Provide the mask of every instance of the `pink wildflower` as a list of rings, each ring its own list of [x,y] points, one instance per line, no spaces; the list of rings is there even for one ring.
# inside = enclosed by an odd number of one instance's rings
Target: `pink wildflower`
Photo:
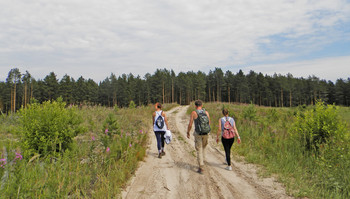
[[[106,149],[106,152],[109,152],[110,150],[110,148],[108,146]]]
[[[141,135],[143,132],[141,129],[140,131]]]
[[[6,166],[7,160],[6,159],[0,159],[0,167],[4,168],[5,164]]]
[[[91,136],[92,141],[95,141],[95,137],[93,136]]]
[[[130,142],[129,147],[132,147],[132,144]]]
[[[24,159],[23,158],[23,157],[20,153],[16,153],[15,160],[19,159],[20,160]]]
[[[108,129],[105,129],[105,133],[107,136],[108,132]]]

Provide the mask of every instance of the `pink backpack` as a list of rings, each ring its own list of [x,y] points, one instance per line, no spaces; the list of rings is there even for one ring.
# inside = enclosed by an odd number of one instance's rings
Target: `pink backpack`
[[[228,139],[234,138],[235,136],[235,132],[233,127],[227,118],[226,117],[226,122],[224,124],[223,138]]]

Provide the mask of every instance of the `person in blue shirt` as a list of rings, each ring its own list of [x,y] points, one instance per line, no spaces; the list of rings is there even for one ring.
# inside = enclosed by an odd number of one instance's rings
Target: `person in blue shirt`
[[[235,122],[233,118],[231,117],[229,117],[229,113],[227,109],[224,109],[222,112],[224,116],[221,119],[220,117],[219,122],[217,136],[216,141],[218,144],[220,133],[221,135],[221,140],[224,147],[227,165],[229,165],[225,168],[228,170],[232,170],[231,163],[230,152],[231,154],[231,148],[234,142],[234,137],[229,139],[225,139],[223,136],[225,122],[229,120],[230,124],[233,128],[237,138],[238,143],[240,143],[241,142],[239,134],[237,130]]]

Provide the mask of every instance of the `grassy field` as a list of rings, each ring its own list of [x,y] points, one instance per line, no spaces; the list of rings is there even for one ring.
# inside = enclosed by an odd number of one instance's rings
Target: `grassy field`
[[[297,197],[324,198],[350,198],[350,144],[349,140],[350,130],[350,108],[346,107],[340,107],[338,116],[341,121],[347,125],[346,129],[340,132],[343,136],[336,142],[334,137],[329,137],[330,141],[326,144],[321,144],[318,151],[307,151],[298,138],[298,134],[295,130],[296,116],[304,113],[313,109],[314,107],[279,108],[261,107],[250,105],[222,104],[212,103],[205,103],[204,106],[211,115],[212,125],[212,136],[216,135],[219,118],[223,116],[221,112],[224,107],[229,110],[229,114],[235,118],[236,124],[242,140],[241,145],[234,144],[233,149],[234,154],[239,155],[234,159],[244,158],[244,160],[252,163],[256,163],[265,166],[260,175],[273,175],[286,185],[287,192]],[[192,104],[190,110],[194,109]]]
[[[18,133],[18,115],[5,116],[1,116],[0,121],[0,159],[7,161],[0,161],[0,178],[1,176],[0,198],[104,198],[112,198],[119,197],[121,189],[132,175],[137,167],[139,161],[143,159],[145,155],[146,145],[148,136],[147,135],[150,131],[152,121],[151,116],[155,108],[151,105],[149,106],[134,108],[109,108],[97,106],[91,107],[85,106],[80,108],[77,112],[83,119],[82,125],[86,131],[75,137],[71,148],[62,155],[57,157],[43,157],[38,155],[34,155],[29,157],[24,156],[20,146],[21,137]],[[177,105],[175,104],[165,104],[163,110],[167,110]],[[112,132],[110,120],[116,123],[113,136],[110,135]]]
[[[6,116],[0,116],[0,175],[1,179],[0,198],[114,198],[120,196],[120,191],[136,169],[139,161],[144,158],[147,140],[151,127],[151,115],[155,108],[151,105],[137,108],[109,108],[97,106],[91,107],[85,106],[80,108],[76,111],[83,120],[84,132],[75,137],[71,148],[58,157],[44,157],[36,155],[26,157],[20,147],[21,136],[18,132],[19,118],[17,114]],[[213,130],[210,136],[215,136],[218,126],[218,120],[222,116],[221,111],[224,106],[235,119],[242,141],[240,145],[234,144],[233,149],[235,158],[262,165],[261,175],[274,175],[285,184],[288,192],[297,197],[322,198],[350,198],[350,144],[349,140],[350,118],[350,107],[339,107],[338,114],[341,120],[347,125],[339,139],[330,137],[331,142],[321,145],[317,152],[307,151],[301,142],[295,129],[298,114],[305,114],[315,107],[275,108],[222,103],[205,103],[204,107],[208,110],[211,116]],[[174,104],[165,104],[163,109],[168,110],[178,105]],[[194,109],[193,103],[190,107],[189,112]],[[114,121],[117,127],[111,127]],[[6,163],[2,160],[6,158]]]

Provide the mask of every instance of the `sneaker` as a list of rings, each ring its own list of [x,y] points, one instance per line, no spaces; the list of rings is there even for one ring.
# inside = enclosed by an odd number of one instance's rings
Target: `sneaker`
[[[232,171],[232,167],[230,166],[228,166],[224,169],[231,171]]]
[[[203,169],[202,168],[198,168],[198,171],[196,171],[200,174],[203,174]]]
[[[163,156],[166,154],[163,150],[161,153],[162,157]]]
[[[161,160],[162,156],[161,153],[159,153],[158,158],[160,158]]]

